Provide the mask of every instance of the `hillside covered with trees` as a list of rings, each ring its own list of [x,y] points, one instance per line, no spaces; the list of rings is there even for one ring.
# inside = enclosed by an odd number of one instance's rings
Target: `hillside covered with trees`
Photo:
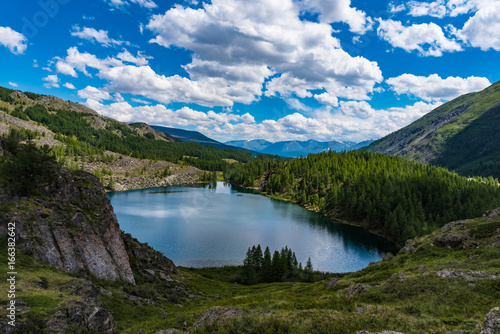
[[[55,139],[64,144],[66,148],[62,150],[54,150],[59,156],[82,157],[93,155],[102,155],[105,150],[141,159],[162,160],[174,163],[184,162],[189,165],[208,171],[224,171],[229,165],[229,161],[249,162],[255,158],[251,154],[243,150],[221,149],[196,143],[182,142],[174,142],[170,136],[159,133],[151,128],[150,132],[144,132],[143,125],[139,123],[130,125],[105,117],[100,116],[92,110],[78,104],[68,102],[55,98],[28,92],[23,93],[6,88],[0,87],[0,110],[16,118],[36,124],[48,129],[55,133]],[[30,136],[42,136],[45,134],[32,132]]]
[[[258,159],[249,163],[234,165],[232,170],[225,175],[228,181],[247,187],[253,187],[257,179],[264,184],[262,190],[270,196],[297,203],[311,210],[317,211],[331,218],[352,222],[379,233],[400,244],[411,238],[429,233],[448,222],[454,220],[476,217],[486,210],[500,206],[500,190],[497,180],[491,177],[470,179],[462,177],[443,168],[421,164],[397,157],[357,151],[339,153],[333,152],[312,154],[305,158],[278,162],[272,160]]]

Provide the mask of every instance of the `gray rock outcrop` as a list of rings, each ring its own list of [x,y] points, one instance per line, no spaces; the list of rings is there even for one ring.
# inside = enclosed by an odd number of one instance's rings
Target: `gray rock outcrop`
[[[117,332],[114,323],[114,315],[108,310],[103,308],[98,298],[95,285],[87,281],[75,281],[66,284],[72,290],[69,294],[76,296],[78,299],[72,299],[59,306],[57,311],[46,323],[46,329],[48,333],[68,333],[68,327],[77,328],[81,328],[89,330],[93,332],[113,334]]]
[[[500,333],[500,307],[496,307],[492,309],[491,309],[485,317],[485,320],[482,328],[481,329],[481,334],[496,334]]]
[[[0,235],[7,235],[9,223],[15,224],[15,228],[18,247],[27,253],[59,269],[73,273],[88,273],[96,277],[107,280],[121,280],[134,284],[134,278],[120,228],[109,200],[98,178],[85,172],[63,170],[58,173],[55,183],[39,189],[41,195],[35,199],[1,198],[17,206],[0,216]]]
[[[207,324],[211,324],[215,321],[220,324],[226,320],[230,318],[238,317],[243,315],[243,311],[241,309],[228,307],[213,306],[202,314],[202,316],[193,324],[193,328],[201,327]]]
[[[345,293],[345,297],[347,298],[363,293],[369,289],[371,288],[371,286],[367,284],[353,283],[351,283],[347,289],[346,287]]]

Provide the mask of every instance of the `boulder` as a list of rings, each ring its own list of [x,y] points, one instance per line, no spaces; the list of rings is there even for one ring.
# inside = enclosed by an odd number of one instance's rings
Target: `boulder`
[[[215,306],[209,309],[203,313],[201,317],[194,323],[193,328],[201,327],[207,324],[211,324],[215,321],[219,324],[230,318],[238,317],[243,315],[243,310],[236,308]]]
[[[452,248],[456,248],[460,246],[465,245],[467,241],[471,239],[471,238],[467,231],[464,231],[459,233],[443,234],[437,235],[433,242],[433,244],[439,247],[446,248],[444,247]]]
[[[485,317],[484,323],[481,329],[481,334],[496,334],[500,333],[500,307],[495,307],[489,311]]]
[[[360,294],[366,291],[371,287],[370,285],[366,284],[354,283],[356,284],[352,284],[346,289],[345,296],[347,298],[351,297],[355,295]]]
[[[85,280],[73,280],[61,286],[61,290],[71,290],[66,294],[76,298],[69,300],[58,306],[56,313],[49,318],[46,322],[46,332],[51,333],[68,333],[68,328],[75,330],[81,329],[93,332],[113,334],[117,332],[114,322],[114,317],[111,311],[104,308],[98,298],[97,289],[93,283]]]

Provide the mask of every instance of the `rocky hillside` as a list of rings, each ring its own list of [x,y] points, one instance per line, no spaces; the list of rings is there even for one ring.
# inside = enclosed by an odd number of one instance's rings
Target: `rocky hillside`
[[[57,116],[56,110],[66,110],[84,115],[83,120],[93,130],[104,130],[108,129],[118,138],[124,136],[116,128],[122,128],[137,136],[156,141],[177,143],[181,140],[156,130],[144,123],[135,123],[130,125],[105,117],[101,116],[91,109],[77,103],[63,100],[53,96],[47,96],[30,93],[24,93],[0,87],[0,136],[7,136],[12,129],[19,130],[24,137],[31,136],[33,142],[38,146],[47,145],[54,148],[54,150],[69,168],[86,170],[99,177],[100,181],[105,185],[107,191],[114,190],[118,191],[197,182],[203,174],[199,169],[191,166],[182,166],[168,161],[134,158],[129,155],[112,152],[108,150],[100,150],[90,146],[75,137],[69,137],[53,131],[39,122],[34,122],[27,117],[24,112],[27,108],[42,106]]]
[[[180,184],[190,184],[198,182],[204,176],[204,172],[193,166],[183,166],[165,161],[158,161],[147,159],[140,159],[107,151],[104,154],[104,160],[101,156],[97,156],[75,163],[75,167],[89,172],[97,176],[105,187],[106,191],[120,191],[140,189],[175,185]]]
[[[58,174],[55,182],[40,189],[40,197],[33,201],[27,198],[16,201],[16,197],[3,194],[3,208],[7,211],[0,219],[0,234],[6,235],[9,224],[15,224],[18,240],[17,245],[26,252],[57,268],[72,273],[87,272],[96,277],[109,280],[122,280],[134,284],[134,279],[118,223],[110,203],[99,180],[94,176],[88,173],[63,169]]]
[[[104,333],[115,333],[117,329],[112,311],[104,307],[98,295],[103,292],[96,286],[95,281],[106,281],[126,287],[145,281],[144,276],[158,275],[159,280],[170,283],[178,272],[173,262],[158,252],[121,231],[109,200],[99,179],[90,173],[63,168],[58,170],[49,183],[37,184],[28,196],[17,194],[9,184],[0,184],[0,232],[2,253],[7,254],[7,235],[11,236],[13,226],[15,233],[16,298],[12,299],[16,305],[18,322],[15,327],[5,323],[6,314],[2,314],[0,325],[1,333],[85,333],[89,332]],[[1,155],[8,154],[6,143],[0,140]],[[2,272],[14,271],[2,260]],[[21,146],[17,154],[23,150],[28,149]],[[6,294],[0,302],[5,303]],[[19,292],[25,296],[19,299]],[[171,291],[167,286],[164,291]],[[47,306],[50,311],[47,317]]]
[[[46,128],[24,119],[22,111],[29,107],[42,106],[56,114],[58,110],[65,110],[85,114],[86,121],[95,129],[104,129],[112,127],[118,124],[144,136],[148,134],[156,139],[171,142],[180,142],[180,140],[156,130],[144,123],[137,123],[132,126],[122,122],[119,122],[111,118],[99,115],[97,112],[83,105],[69,101],[65,101],[55,96],[47,96],[26,92],[22,92],[0,87],[0,134],[8,133],[8,129],[12,126],[14,126],[34,131],[46,132],[49,137],[53,137],[54,133]],[[8,117],[11,113],[14,117]]]
[[[473,175],[500,177],[500,131],[500,81],[482,91],[461,96],[439,107],[413,123],[369,145],[366,149],[373,152],[401,156],[424,163],[436,164],[442,166],[466,176]]]

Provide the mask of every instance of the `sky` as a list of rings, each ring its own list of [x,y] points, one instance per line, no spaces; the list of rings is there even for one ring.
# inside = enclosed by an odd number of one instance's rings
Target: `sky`
[[[444,103],[463,94],[482,90],[500,79],[500,0],[373,1],[351,0],[186,0],[172,1],[150,0],[29,0],[25,1],[3,1],[0,6],[0,86],[54,96],[84,104],[103,115],[125,122],[138,122],[194,130],[221,141],[244,139],[346,141],[360,141],[380,138],[407,125]]]

